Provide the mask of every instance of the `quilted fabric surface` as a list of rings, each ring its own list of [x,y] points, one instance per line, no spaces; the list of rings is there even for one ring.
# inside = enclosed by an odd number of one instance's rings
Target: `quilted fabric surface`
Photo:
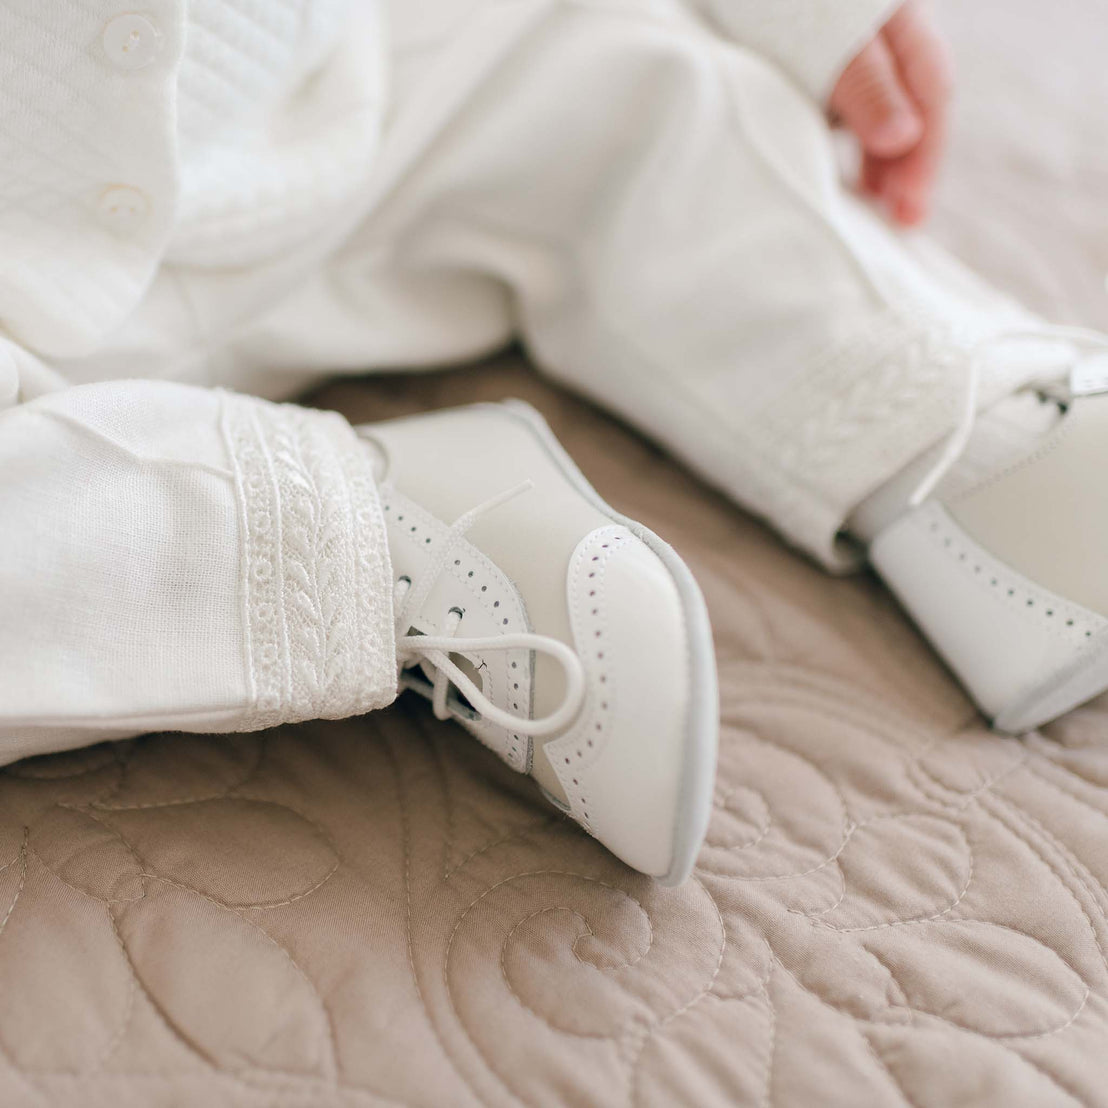
[[[315,398],[359,420],[514,394],[534,402],[604,496],[681,548],[704,586],[716,628],[724,723],[715,814],[695,879],[667,891],[623,868],[466,735],[409,700],[367,718],[236,737],[156,736],[18,764],[0,773],[0,1104],[129,1108],[519,1105],[952,1107],[1108,1105],[1108,699],[1020,741],[990,735],[934,656],[873,579],[830,579],[608,418],[545,385],[514,356],[473,371],[337,384]],[[968,258],[1051,314],[1104,323],[1102,278],[1107,265],[1104,33],[1095,0],[1057,0],[1047,20],[1037,2],[941,5],[961,44],[967,101],[939,229]],[[1005,12],[999,47],[990,13]]]

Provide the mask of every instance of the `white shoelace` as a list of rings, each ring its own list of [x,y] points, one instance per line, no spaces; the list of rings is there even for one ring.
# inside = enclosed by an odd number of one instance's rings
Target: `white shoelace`
[[[1052,340],[1069,341],[1076,345],[1093,346],[1108,350],[1108,335],[1082,327],[1045,325],[1035,329],[1015,329],[1002,332],[984,339],[977,345],[971,358],[958,421],[940,456],[915,489],[909,499],[909,507],[918,507],[934,490],[963,454],[971,438],[977,420],[977,402],[985,356],[992,348],[1005,343],[1031,340],[1048,341]],[[1049,383],[1044,383],[1042,391],[1052,392]]]
[[[464,617],[464,608],[453,606],[445,616],[440,634],[407,633],[413,628],[420,630],[413,622],[458,543],[478,519],[514,497],[531,489],[534,483],[529,480],[482,503],[459,517],[447,531],[430,566],[415,586],[407,575],[398,579],[393,600],[396,617],[398,662],[400,670],[425,661],[434,668],[432,707],[437,719],[450,718],[447,699],[451,684],[461,692],[482,718],[523,736],[544,737],[566,728],[580,711],[585,699],[586,678],[581,660],[571,648],[557,639],[531,632],[472,637],[457,637],[456,632]],[[560,662],[566,677],[566,693],[560,706],[550,715],[537,719],[513,714],[494,705],[471,678],[450,658],[450,654],[484,653],[518,649],[545,653]]]

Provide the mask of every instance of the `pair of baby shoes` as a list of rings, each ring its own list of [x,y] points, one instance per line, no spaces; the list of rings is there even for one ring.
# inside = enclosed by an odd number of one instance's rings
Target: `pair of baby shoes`
[[[396,582],[395,607],[401,684],[427,696],[439,718],[453,717],[517,771],[532,775],[548,798],[632,867],[674,885],[688,877],[705,833],[711,805],[718,726],[716,673],[706,605],[689,570],[667,543],[603,503],[531,407],[510,402],[450,410],[358,429],[378,458],[380,485]],[[869,559],[998,730],[1018,732],[1033,728],[1108,689],[1108,580],[1099,558],[1108,545],[1108,357],[1079,359],[1057,402],[1063,413],[1051,431],[986,477],[945,496],[936,473],[870,537]],[[965,441],[974,419],[972,390],[961,437]],[[939,457],[938,472],[957,461],[957,448]]]

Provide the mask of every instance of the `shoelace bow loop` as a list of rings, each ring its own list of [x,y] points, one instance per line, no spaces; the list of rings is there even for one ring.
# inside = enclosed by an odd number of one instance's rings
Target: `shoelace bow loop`
[[[467,511],[452,524],[444,536],[435,557],[416,585],[405,575],[398,580],[394,597],[399,670],[425,660],[435,671],[432,700],[433,713],[440,719],[449,718],[448,695],[451,684],[459,690],[483,719],[515,733],[537,738],[548,736],[564,729],[577,717],[584,703],[587,688],[584,669],[578,654],[560,640],[529,631],[487,636],[460,637],[455,634],[464,617],[464,609],[455,606],[446,613],[439,635],[421,633],[415,620],[457,545],[478,519],[534,486],[529,479]],[[483,654],[521,649],[549,655],[561,664],[566,678],[566,693],[557,710],[539,719],[515,715],[492,703],[478,685],[451,659],[450,654]]]

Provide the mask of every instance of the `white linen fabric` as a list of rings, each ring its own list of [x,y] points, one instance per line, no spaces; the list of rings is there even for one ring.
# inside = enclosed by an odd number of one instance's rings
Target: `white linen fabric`
[[[826,565],[846,564],[834,536],[854,505],[948,430],[970,348],[980,336],[1024,317],[937,254],[919,255],[838,188],[835,157],[816,99],[886,10],[885,3],[806,0],[772,6],[714,0],[710,8],[671,0],[398,0],[387,13],[374,0],[154,0],[133,13],[101,0],[19,2],[0,6],[0,405],[0,744],[0,759],[148,728],[237,729],[366,710],[391,698],[394,682],[388,559],[369,462],[342,420],[195,386],[287,397],[321,373],[466,360],[519,335],[549,372],[621,411]],[[1017,374],[996,367],[985,374],[983,403],[1013,388]]]
[[[344,717],[385,705],[396,695],[390,576],[382,516],[364,450],[349,426],[337,415],[165,382],[133,381],[86,385],[49,394],[0,414],[0,518],[5,521],[4,551],[0,559],[0,750],[3,760],[151,730],[246,731],[294,720]]]
[[[818,102],[826,101],[846,65],[861,49],[899,4],[899,0],[840,0],[836,3],[802,0],[696,0],[700,7],[724,33],[775,62]]]

